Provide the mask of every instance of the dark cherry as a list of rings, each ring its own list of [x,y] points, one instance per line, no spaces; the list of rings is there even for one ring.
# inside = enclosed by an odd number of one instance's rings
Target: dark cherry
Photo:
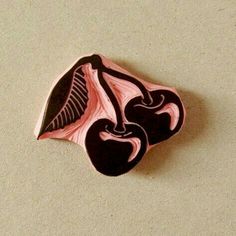
[[[142,97],[140,96],[134,98],[129,101],[125,108],[125,112],[126,118],[130,121],[138,124],[143,127],[147,134],[149,144],[152,145],[160,142],[169,138],[177,132],[178,132],[182,125],[183,124],[184,114],[183,106],[178,96],[174,93],[168,90],[156,90],[150,92],[151,97],[152,101],[150,104],[145,104]],[[179,118],[177,124],[173,130],[170,129],[171,116],[166,111],[165,113],[157,114],[163,107],[170,103],[174,103],[178,107],[179,111]]]
[[[124,124],[125,132],[121,133],[122,132],[115,131],[115,124],[111,121],[107,119],[100,119],[92,124],[88,131],[86,136],[85,143],[87,151],[92,163],[97,170],[101,173],[105,175],[112,176],[117,176],[123,174],[127,172],[135,166],[142,158],[146,151],[147,147],[147,138],[145,133],[143,129],[139,126],[135,124]],[[134,148],[132,144],[132,138],[135,139],[135,138],[139,140],[138,144],[139,143],[137,152],[134,152]],[[134,156],[131,161],[129,159],[133,154]]]

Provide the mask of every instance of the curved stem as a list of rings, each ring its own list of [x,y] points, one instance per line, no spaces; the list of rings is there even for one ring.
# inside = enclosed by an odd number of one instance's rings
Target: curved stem
[[[115,96],[112,91],[103,77],[102,70],[98,69],[98,78],[101,85],[104,90],[112,103],[113,106],[116,114],[117,123],[115,129],[115,131],[120,132],[124,132],[126,130],[123,124],[123,119],[121,109],[117,100]]]
[[[103,65],[103,71],[111,75],[112,76],[116,77],[120,79],[128,81],[132,83],[137,86],[143,95],[143,103],[147,105],[150,105],[152,103],[152,99],[149,92],[142,83],[138,80],[128,75],[118,71],[114,70],[110,68],[108,68]]]

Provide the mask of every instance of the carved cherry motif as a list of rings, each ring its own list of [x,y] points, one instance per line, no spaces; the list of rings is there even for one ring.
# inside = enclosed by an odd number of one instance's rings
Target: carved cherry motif
[[[182,103],[176,92],[172,89],[162,87],[157,89],[157,85],[149,83],[148,85],[122,69],[104,57],[96,54],[95,55],[84,57],[80,59],[61,77],[56,81],[48,97],[36,127],[35,132],[38,139],[51,138],[66,139],[79,144],[86,150],[90,159],[96,170],[105,175],[112,176],[122,175],[132,169],[143,157],[146,152],[153,145],[169,138],[179,131],[184,121],[185,111]],[[109,82],[113,79],[133,85],[132,91],[127,87],[125,93],[129,95],[127,103],[122,96],[122,91],[118,90],[119,82],[116,86]]]

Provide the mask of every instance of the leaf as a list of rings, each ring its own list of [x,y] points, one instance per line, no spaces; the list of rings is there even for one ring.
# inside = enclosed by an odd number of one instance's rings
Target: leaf
[[[65,74],[57,83],[53,89],[48,99],[42,123],[41,129],[39,133],[39,136],[46,132],[52,131],[64,128],[65,126],[75,122],[76,120],[80,119],[83,114],[84,114],[87,107],[88,99],[88,91],[86,85],[86,83],[82,69],[82,65],[76,68],[74,67]]]

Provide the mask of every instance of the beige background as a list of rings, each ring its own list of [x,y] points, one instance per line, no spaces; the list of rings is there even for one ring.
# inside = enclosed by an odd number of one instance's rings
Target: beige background
[[[236,149],[236,0],[226,0],[130,1],[132,0],[113,1],[103,0],[66,1],[1,0],[0,39],[0,106],[1,110],[0,127],[0,235],[112,235],[116,236],[137,235],[236,235]],[[78,57],[91,52],[102,53],[144,79],[162,84],[176,87],[180,93],[187,109],[186,125],[180,134],[151,150],[137,167],[126,175],[116,178],[102,176],[93,170],[86,155],[80,146],[67,142],[53,140],[37,141],[33,135],[33,130],[42,106],[53,80]]]

